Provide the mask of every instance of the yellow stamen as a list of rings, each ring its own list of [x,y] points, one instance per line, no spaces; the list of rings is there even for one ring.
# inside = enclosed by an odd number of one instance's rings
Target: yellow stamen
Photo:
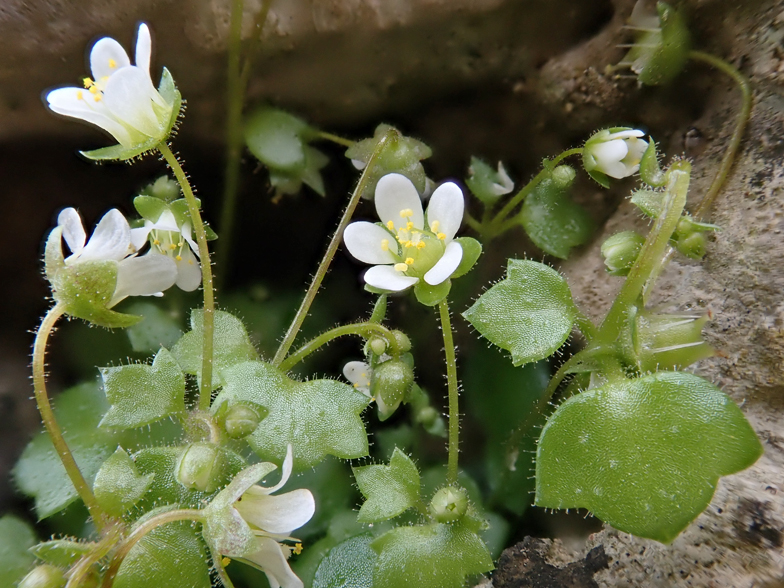
[[[100,95],[95,95],[94,97],[94,101],[96,102],[100,102],[102,98],[102,96]]]
[[[83,92],[78,90],[76,95],[78,100],[82,100],[83,98]]]
[[[398,263],[393,266],[395,271],[402,272],[404,272],[408,270],[408,265],[405,263]]]
[[[409,257],[405,259],[405,263],[408,265],[413,265],[414,263],[414,259],[410,257]]]
[[[387,239],[383,239],[381,243],[381,247],[383,251],[388,251],[389,249],[389,240]]]
[[[409,221],[408,223],[407,221],[407,227],[406,225],[407,230],[411,230],[414,226],[413,222]]]
[[[404,209],[400,211],[400,216],[401,218],[405,218],[413,216],[413,210],[411,209]]]
[[[358,388],[359,386],[359,384],[358,383],[354,383],[353,386],[354,388]]]
[[[410,241],[406,241],[404,245],[407,248],[409,248],[413,246],[413,245],[412,241],[408,240]]]
[[[175,259],[178,261],[182,261],[182,257],[179,255],[177,255]]]
[[[103,76],[101,79],[102,82],[106,82],[109,78],[109,76]]]
[[[387,226],[390,230],[394,230],[395,226],[393,221],[391,220],[387,222]]]
[[[436,220],[430,224],[430,228],[432,232],[437,233],[440,225],[440,221]]]
[[[426,242],[424,241],[419,241],[416,246],[418,250],[419,249],[423,249],[426,245]]]
[[[93,94],[97,94],[98,90],[97,86],[93,85],[89,87],[89,91]]]
[[[231,561],[231,559],[227,557],[223,557],[221,560],[221,565],[224,567],[228,566]]]
[[[445,240],[446,235],[443,233],[437,233],[437,235],[436,235],[439,240]]]
[[[89,88],[95,84],[91,78],[85,78],[84,77],[83,82],[85,88]]]
[[[114,68],[117,66],[116,61],[113,59],[109,59],[109,67],[113,69]]]
[[[156,238],[155,240],[154,238],[153,244],[157,246],[161,244],[159,240]]]
[[[189,259],[188,263],[190,264],[188,265],[194,265],[194,263],[193,259]]]
[[[302,543],[297,543],[293,549],[294,550],[292,550],[294,554],[298,555],[303,552],[303,547]]]

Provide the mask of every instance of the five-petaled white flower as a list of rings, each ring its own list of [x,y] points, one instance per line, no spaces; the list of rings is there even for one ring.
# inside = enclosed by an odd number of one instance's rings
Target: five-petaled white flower
[[[193,291],[198,287],[202,280],[200,264],[198,257],[198,247],[191,235],[191,227],[189,221],[179,226],[173,213],[169,210],[164,210],[156,222],[145,220],[143,227],[131,229],[131,236],[132,244],[135,249],[141,249],[149,238],[151,249],[174,259],[177,269],[176,285],[184,291]]]
[[[301,548],[288,546],[283,541],[296,541],[289,533],[309,522],[315,511],[315,499],[309,490],[299,489],[276,496],[271,496],[286,483],[291,475],[293,464],[292,448],[290,444],[283,464],[281,481],[274,486],[266,488],[255,483],[277,467],[272,463],[262,463],[251,466],[240,472],[225,489],[220,492],[205,509],[204,536],[216,551],[225,556],[239,560],[259,568],[266,573],[272,588],[303,588],[303,583],[292,571],[286,561],[292,552]]]
[[[121,45],[114,38],[105,37],[97,41],[91,51],[89,64],[94,78],[84,78],[84,89],[76,87],[64,87],[49,92],[46,98],[49,106],[54,112],[89,122],[110,133],[123,147],[130,148],[154,138],[163,141],[169,129],[173,105],[167,102],[155,88],[150,77],[151,37],[147,24],[141,23],[138,30],[135,54],[135,65],[131,65],[129,57]]]
[[[607,129],[598,132],[586,141],[583,152],[583,163],[587,172],[599,172],[616,179],[621,179],[632,175],[639,170],[641,159],[648,146],[648,142],[640,138],[646,134],[637,129],[624,128],[613,132]]]
[[[114,209],[105,214],[96,227],[88,242],[80,216],[74,208],[66,208],[58,215],[58,226],[62,231],[62,235],[72,254],[63,261],[67,267],[90,261],[112,261],[118,264],[115,291],[107,306],[109,309],[128,296],[159,295],[174,284],[177,276],[177,268],[173,260],[167,256],[151,253],[141,256],[135,256],[131,241],[131,230],[126,219],[118,210]]]
[[[383,225],[363,221],[350,224],[344,232],[344,241],[350,253],[361,262],[375,265],[365,273],[364,279],[368,285],[386,291],[403,291],[422,280],[430,286],[436,286],[450,278],[460,264],[463,256],[462,245],[453,239],[462,222],[464,207],[463,193],[455,183],[449,182],[441,185],[433,193],[425,214],[418,193],[412,182],[405,176],[393,173],[382,177],[378,182],[374,200],[377,213]]]

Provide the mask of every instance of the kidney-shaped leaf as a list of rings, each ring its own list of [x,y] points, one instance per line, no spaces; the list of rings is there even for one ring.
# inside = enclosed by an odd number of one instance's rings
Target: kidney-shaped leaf
[[[719,477],[737,472],[753,464],[762,453],[762,446],[740,410],[729,397],[707,381],[691,374],[676,372],[660,372],[642,378],[611,383],[572,397],[559,407],[543,429],[537,452],[535,505],[548,508],[586,508],[603,520],[622,531],[668,544],[709,505]]]

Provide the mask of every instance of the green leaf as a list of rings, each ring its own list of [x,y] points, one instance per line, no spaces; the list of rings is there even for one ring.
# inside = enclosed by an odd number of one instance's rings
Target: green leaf
[[[185,377],[176,361],[168,350],[161,348],[151,366],[140,364],[102,368],[101,373],[107,399],[112,405],[100,423],[104,427],[127,429],[140,427],[184,411]]]
[[[64,437],[85,479],[90,483],[104,462],[117,448],[119,438],[116,433],[97,427],[107,406],[105,398],[96,384],[91,383],[74,387],[62,393],[54,401],[56,416]],[[42,520],[60,511],[76,500],[78,496],[47,434],[42,431],[29,443],[13,470],[14,479],[23,493],[34,498],[36,514]]]
[[[653,187],[661,187],[665,185],[666,178],[659,164],[655,141],[651,139],[641,159],[639,172],[642,180],[647,184]]]
[[[311,588],[373,588],[373,570],[378,557],[370,546],[374,536],[370,533],[365,533],[351,538],[339,544],[330,550],[317,569]]]
[[[507,277],[486,291],[463,315],[482,335],[496,345],[510,352],[515,366],[546,358],[557,350],[567,340],[577,313],[569,288],[562,276],[549,266],[531,261],[510,259],[507,268]]]
[[[460,237],[454,240],[462,245],[463,255],[460,263],[450,279],[461,277],[471,270],[482,253],[482,245],[475,239],[468,237]]]
[[[212,587],[206,549],[197,530],[187,522],[176,522],[157,527],[146,535],[134,546],[123,561],[113,583],[113,588],[148,588],[156,586],[163,586],[195,588],[208,588]]]
[[[448,295],[451,288],[451,279],[448,279],[443,282],[435,286],[429,285],[422,279],[414,285],[414,292],[418,302],[426,306],[435,306],[445,299]]]
[[[566,260],[572,247],[585,243],[593,233],[594,227],[593,221],[585,209],[572,201],[569,194],[571,181],[566,186],[548,177],[540,183],[526,199],[520,214],[521,223],[534,244],[546,253]]]
[[[256,359],[258,355],[241,320],[227,312],[219,310],[215,312],[214,327],[213,389],[226,383],[221,372],[234,365],[249,360]],[[191,315],[191,331],[185,334],[173,348],[172,353],[184,372],[201,377],[203,336],[202,334],[203,314],[202,310],[194,309]]]
[[[644,214],[652,218],[658,218],[662,208],[665,194],[666,193],[652,190],[639,189],[634,191],[631,196],[631,202],[637,206]]]
[[[493,569],[493,564],[486,546],[478,535],[460,523],[450,524],[436,524],[399,527],[383,535],[371,543],[371,547],[379,555],[374,572],[374,585],[386,588],[407,588],[413,586],[420,588],[461,588],[468,575],[484,573]]]
[[[151,484],[154,474],[140,475],[134,462],[124,449],[118,448],[114,454],[108,458],[96,475],[94,486],[94,494],[99,504],[109,515],[119,517],[140,500]]]
[[[641,378],[611,383],[575,396],[563,403],[551,417],[542,432],[537,451],[535,504],[548,508],[586,508],[619,530],[666,543],[670,542],[707,507],[713,495],[718,478],[748,468],[762,453],[762,446],[740,410],[731,399],[710,383],[692,374],[676,372],[661,372]]]
[[[14,516],[5,514],[0,520],[0,568],[4,582],[9,586],[14,586],[29,572],[36,558],[29,550],[37,541],[35,534],[31,526]]]
[[[358,520],[364,523],[371,523],[394,518],[408,509],[415,506],[420,500],[420,477],[416,466],[410,458],[396,447],[388,465],[372,465],[352,468],[359,488],[366,500],[359,511]]]
[[[126,332],[129,338],[133,351],[143,353],[155,353],[162,347],[170,348],[182,337],[183,333],[177,320],[172,315],[153,303],[137,301],[126,307],[132,314],[142,316],[144,320],[128,328]]]
[[[250,115],[245,124],[244,133],[246,145],[253,155],[268,167],[287,172],[301,172],[306,165],[303,136],[313,133],[304,121],[284,111],[267,107],[263,107]]]
[[[226,385],[213,403],[214,410],[218,410],[222,403],[252,402],[269,410],[269,414],[246,440],[262,460],[283,463],[288,443],[293,445],[295,468],[299,470],[319,464],[327,454],[346,459],[360,458],[368,453],[367,435],[360,415],[371,399],[346,384],[328,379],[318,379],[300,382],[291,379],[272,365],[257,361],[247,361],[224,371]]]
[[[67,539],[57,539],[37,544],[29,549],[35,556],[43,561],[65,569],[73,565],[83,556],[91,552],[96,544]]]

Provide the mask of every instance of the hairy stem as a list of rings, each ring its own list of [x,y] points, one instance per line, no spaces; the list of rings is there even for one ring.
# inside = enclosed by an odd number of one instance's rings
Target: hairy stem
[[[317,131],[317,136],[321,139],[328,140],[339,145],[347,147],[347,148],[353,146],[355,142],[352,140],[344,138],[334,134],[322,131]]]
[[[218,553],[210,546],[209,548],[212,561],[213,561],[213,566],[224,588],[234,588],[233,583],[227,573],[220,554]]]
[[[368,182],[369,175],[383,149],[392,141],[396,141],[399,134],[395,129],[390,129],[379,142],[369,160],[361,176],[332,238],[301,304],[274,357],[272,363],[277,366],[281,365],[293,343],[303,323],[342,240],[343,233],[350,221]]]
[[[202,356],[201,388],[199,398],[199,409],[208,411],[211,401],[213,361],[213,344],[215,304],[212,269],[205,229],[196,199],[186,175],[177,158],[172,152],[167,144],[163,142],[157,147],[171,168],[184,194],[187,204],[198,246],[202,275],[204,309],[203,307],[203,333]]]
[[[448,485],[456,484],[458,473],[459,434],[459,395],[457,374],[456,357],[448,303],[445,298],[438,305],[443,338],[446,364],[448,389],[448,410],[449,414],[447,482]]]
[[[121,543],[114,555],[108,567],[101,586],[103,588],[111,588],[115,577],[124,559],[135,545],[150,532],[162,525],[173,522],[182,521],[203,522],[204,518],[202,511],[194,509],[178,509],[165,512],[152,517],[144,522],[133,530]]]
[[[287,357],[279,366],[280,370],[287,371],[321,347],[333,340],[342,336],[355,335],[366,337],[377,335],[384,338],[387,342],[389,355],[398,356],[399,351],[396,339],[389,329],[379,324],[370,322],[360,322],[336,327],[318,336]]]
[[[32,365],[35,399],[45,428],[60,459],[71,481],[79,496],[86,506],[98,530],[103,530],[108,520],[99,505],[90,487],[81,472],[64,438],[51,406],[46,388],[45,357],[47,342],[56,322],[64,314],[64,306],[58,303],[48,311],[42,320],[41,324],[37,331],[33,350]]]
[[[92,551],[88,554],[82,557],[71,569],[69,573],[69,578],[65,588],[80,588],[91,568],[110,552],[116,544],[121,532],[122,525],[113,525],[107,529],[99,542],[94,544]]]

